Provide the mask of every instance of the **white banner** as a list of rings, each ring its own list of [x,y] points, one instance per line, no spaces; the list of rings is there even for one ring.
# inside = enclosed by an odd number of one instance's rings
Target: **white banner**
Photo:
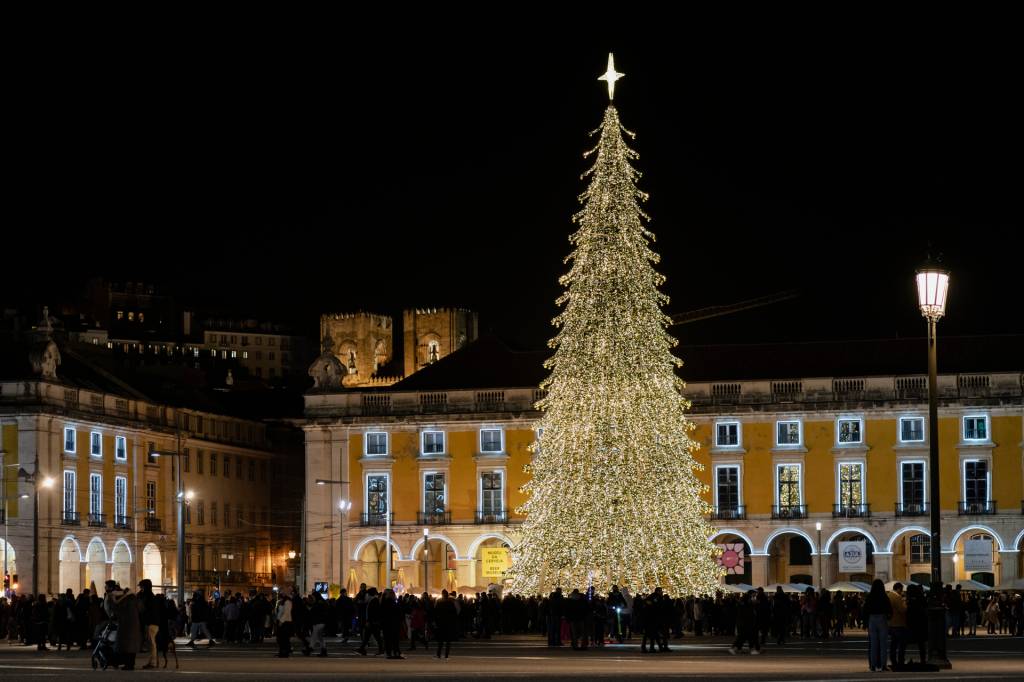
[[[991,572],[993,568],[992,556],[993,550],[993,540],[965,540],[964,545],[964,570],[967,572]]]
[[[864,573],[867,569],[866,541],[854,541],[852,542],[838,542],[838,572],[843,573]]]

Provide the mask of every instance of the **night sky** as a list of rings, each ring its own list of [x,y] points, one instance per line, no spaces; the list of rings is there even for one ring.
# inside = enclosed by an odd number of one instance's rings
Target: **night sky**
[[[940,35],[927,44],[906,35],[804,38],[739,31],[701,40],[696,26],[663,50],[641,49],[611,40],[580,49],[494,40],[380,43],[356,50],[343,40],[278,41],[216,34],[54,44],[36,56],[11,102],[17,125],[9,167],[22,169],[7,187],[18,217],[7,221],[3,281],[5,303],[73,298],[82,279],[91,275],[164,283],[193,305],[287,321],[314,335],[321,311],[393,311],[412,305],[465,305],[481,311],[481,326],[519,347],[538,348],[548,339],[582,171],[608,96],[600,76],[611,48],[623,78],[615,92],[624,125],[635,131],[642,180],[674,313],[798,288],[800,297],[785,304],[675,329],[685,344],[920,335],[925,326],[916,309],[911,277],[932,243],[954,275],[944,334],[1021,332],[1022,157],[1020,53],[995,39],[970,48]]]

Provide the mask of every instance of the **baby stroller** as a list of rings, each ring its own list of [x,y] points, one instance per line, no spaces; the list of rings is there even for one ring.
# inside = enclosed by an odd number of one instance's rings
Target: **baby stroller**
[[[116,651],[117,633],[117,626],[112,621],[108,621],[97,628],[100,632],[96,638],[97,642],[91,658],[92,668],[95,669],[100,668],[105,670],[112,665],[116,668],[119,664],[119,656]]]

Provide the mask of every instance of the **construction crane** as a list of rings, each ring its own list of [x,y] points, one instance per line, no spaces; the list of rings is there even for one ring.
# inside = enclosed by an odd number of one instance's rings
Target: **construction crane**
[[[682,325],[711,318],[718,317],[765,306],[793,299],[799,296],[799,290],[788,290],[782,292],[725,305],[712,306],[681,313],[671,315],[672,326]]]

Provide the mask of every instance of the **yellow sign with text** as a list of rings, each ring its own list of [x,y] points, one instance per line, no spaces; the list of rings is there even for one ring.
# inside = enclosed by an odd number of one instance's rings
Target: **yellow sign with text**
[[[481,548],[482,570],[482,576],[486,578],[500,578],[511,565],[510,553],[508,548]]]

